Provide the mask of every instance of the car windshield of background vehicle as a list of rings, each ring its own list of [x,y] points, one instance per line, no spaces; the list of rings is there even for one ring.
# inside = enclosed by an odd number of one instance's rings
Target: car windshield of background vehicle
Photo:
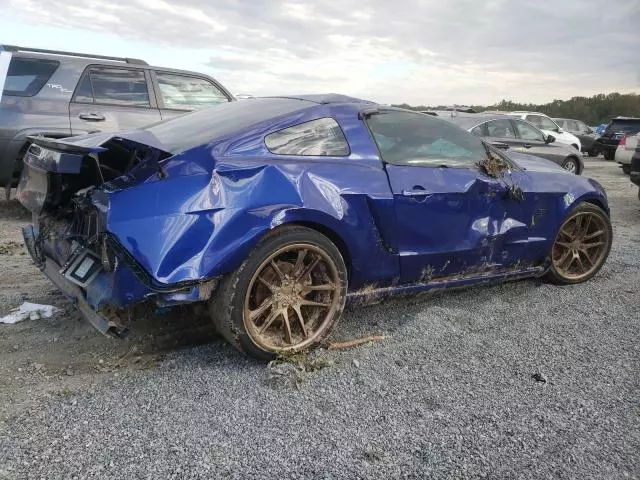
[[[221,103],[225,103],[231,101],[215,85],[208,80],[196,77],[156,72],[156,76],[165,108],[171,109],[192,110],[196,110]]]
[[[478,161],[486,157],[486,151],[480,139],[452,124],[434,117],[417,113],[393,111],[385,111],[368,117],[367,123],[377,144],[382,158],[385,162],[397,165],[420,166],[445,166],[470,168],[476,166]]]
[[[59,62],[50,60],[14,57],[10,61],[4,85],[3,94],[17,96],[34,96],[39,92],[59,66]]]
[[[78,86],[73,101],[85,103],[92,103],[121,106],[150,107],[150,99],[145,76],[142,70],[111,68],[91,68],[85,75]]]
[[[492,137],[505,138],[511,138],[515,139],[516,136],[512,125],[510,120],[504,119],[499,120],[495,120],[487,123],[488,136]]]
[[[540,124],[542,129],[545,130],[549,130],[554,131],[558,129],[559,127],[550,119],[544,116],[540,116]]]
[[[322,118],[293,126],[265,136],[265,143],[269,151],[276,154],[285,155],[310,156],[349,156],[350,148],[338,123],[332,118]]]
[[[544,142],[544,137],[542,133],[527,123],[522,121],[516,121],[516,128],[518,132],[519,137],[524,140],[537,141]]]

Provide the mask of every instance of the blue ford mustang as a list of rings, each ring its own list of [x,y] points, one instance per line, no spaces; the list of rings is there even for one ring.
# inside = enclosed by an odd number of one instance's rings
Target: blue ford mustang
[[[21,203],[34,212],[34,224],[24,229],[25,242],[36,264],[101,332],[119,336],[127,332],[119,312],[134,304],[148,299],[161,306],[207,301],[214,324],[231,343],[246,353],[263,359],[321,343],[339,319],[348,297],[356,301],[376,300],[391,295],[544,275],[553,282],[567,284],[582,282],[596,274],[607,258],[613,240],[606,194],[598,182],[571,174],[544,159],[504,154],[452,124],[430,116],[338,95],[258,98],[224,104],[134,131],[60,139],[32,138],[18,192]]]

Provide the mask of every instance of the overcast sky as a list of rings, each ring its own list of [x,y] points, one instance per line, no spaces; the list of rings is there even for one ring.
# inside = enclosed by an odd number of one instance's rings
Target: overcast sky
[[[432,0],[342,0],[338,1],[198,0],[83,0],[79,2],[56,2],[41,0],[0,0],[0,43],[142,58],[155,65],[195,70],[211,74],[233,92],[259,95],[330,92],[343,93],[386,103],[437,104],[492,104],[502,99],[540,103],[580,95],[588,96],[599,93],[640,91],[640,0]]]

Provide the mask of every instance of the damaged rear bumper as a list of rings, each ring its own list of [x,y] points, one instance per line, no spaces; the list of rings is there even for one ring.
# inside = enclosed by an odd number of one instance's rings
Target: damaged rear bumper
[[[149,299],[154,301],[159,307],[168,307],[181,304],[205,301],[209,298],[219,283],[217,278],[185,285],[162,286],[154,285],[144,271],[133,260],[121,246],[114,250],[113,265],[105,270],[104,260],[99,258],[98,253],[79,246],[64,262],[64,258],[53,258],[51,252],[60,250],[57,245],[53,248],[42,249],[39,245],[39,229],[32,224],[22,229],[25,244],[35,264],[78,309],[83,315],[97,330],[106,335],[121,338],[128,334],[128,328],[120,323],[114,311]],[[85,262],[89,257],[92,262]]]
[[[54,260],[48,257],[44,257],[44,262],[40,256],[36,254],[35,246],[36,232],[32,225],[22,228],[25,244],[32,258],[38,267],[61,292],[75,305],[85,318],[90,323],[99,331],[104,334],[120,338],[124,337],[128,332],[127,328],[113,321],[109,320],[100,314],[90,306],[86,299],[85,292],[77,285],[70,281],[61,273],[62,267]]]

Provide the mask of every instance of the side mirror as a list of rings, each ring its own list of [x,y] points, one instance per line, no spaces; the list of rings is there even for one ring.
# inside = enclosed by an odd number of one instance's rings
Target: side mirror
[[[548,144],[552,143],[556,141],[556,138],[552,135],[547,135],[545,138],[545,143]]]
[[[556,132],[560,134],[564,133],[564,130],[562,128],[558,127],[556,130]]]

